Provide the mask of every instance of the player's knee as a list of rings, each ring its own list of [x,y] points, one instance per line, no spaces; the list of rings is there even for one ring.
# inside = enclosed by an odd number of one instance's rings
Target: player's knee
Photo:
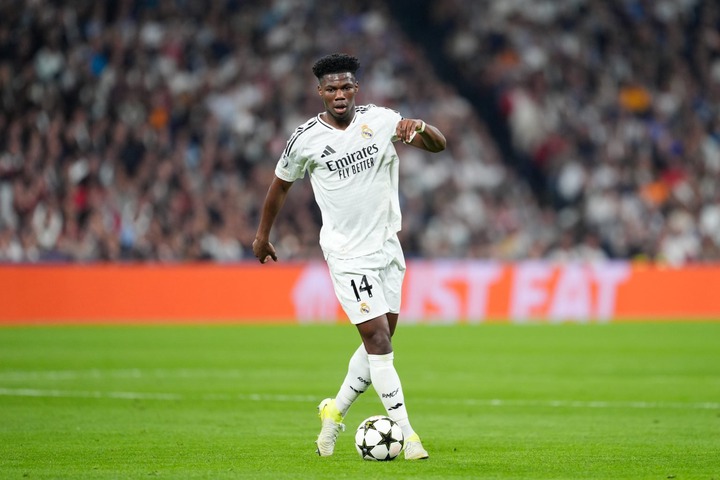
[[[378,355],[385,354],[392,352],[391,334],[388,321],[384,316],[382,316],[357,325],[359,331],[368,354],[374,354]]]
[[[364,339],[365,346],[368,354],[386,354],[392,352],[392,347],[391,338],[388,331],[375,331]]]

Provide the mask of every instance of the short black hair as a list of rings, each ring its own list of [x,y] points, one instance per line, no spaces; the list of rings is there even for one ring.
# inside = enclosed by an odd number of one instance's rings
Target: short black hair
[[[317,60],[313,66],[312,71],[319,80],[325,75],[329,74],[351,72],[354,76],[361,65],[357,57],[342,53],[335,53],[333,54],[327,55]]]

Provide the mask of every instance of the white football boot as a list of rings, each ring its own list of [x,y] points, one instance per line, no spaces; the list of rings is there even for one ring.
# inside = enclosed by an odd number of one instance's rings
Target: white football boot
[[[323,456],[330,456],[334,453],[334,448],[339,432],[345,430],[345,426],[342,422],[343,418],[335,404],[335,400],[331,398],[326,398],[318,405],[318,415],[321,419],[322,427],[316,442],[318,455]]]
[[[424,449],[419,437],[416,433],[406,439],[404,450],[405,450],[405,460],[412,460],[427,459],[429,456],[428,452]]]

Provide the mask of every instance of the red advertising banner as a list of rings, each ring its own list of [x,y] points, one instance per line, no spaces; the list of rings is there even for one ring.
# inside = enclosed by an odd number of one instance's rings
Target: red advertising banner
[[[344,315],[338,304],[324,263],[311,262],[266,265],[252,264],[221,265],[209,264],[183,265],[108,265],[86,266],[54,265],[0,266],[0,324],[37,323],[159,323],[210,322],[241,323],[292,322],[307,323],[344,321]],[[401,314],[404,322],[419,323],[544,322],[600,322],[634,320],[720,319],[720,266],[694,266],[675,268],[617,262],[590,264],[558,264],[543,262],[498,263],[490,261],[449,260],[445,261],[409,261],[404,288]]]

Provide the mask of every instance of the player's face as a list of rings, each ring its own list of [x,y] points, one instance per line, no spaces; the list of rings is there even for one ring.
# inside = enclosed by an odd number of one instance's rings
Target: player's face
[[[355,102],[354,98],[359,88],[357,81],[352,73],[346,73],[330,74],[323,76],[318,87],[318,91],[323,101],[327,114],[340,123],[346,123],[353,118]]]

